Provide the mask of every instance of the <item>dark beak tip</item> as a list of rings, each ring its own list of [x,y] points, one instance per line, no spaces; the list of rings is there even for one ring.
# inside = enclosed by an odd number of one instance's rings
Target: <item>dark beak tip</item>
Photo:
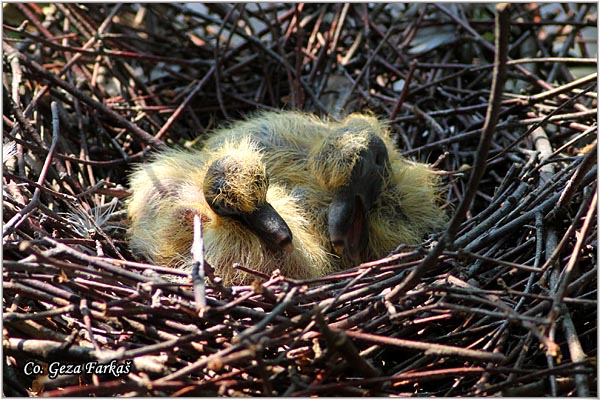
[[[288,238],[279,243],[279,245],[285,252],[290,253],[294,251],[294,246],[291,238]]]
[[[346,246],[344,241],[342,240],[332,240],[331,243],[334,253],[339,256],[343,255],[346,251]]]

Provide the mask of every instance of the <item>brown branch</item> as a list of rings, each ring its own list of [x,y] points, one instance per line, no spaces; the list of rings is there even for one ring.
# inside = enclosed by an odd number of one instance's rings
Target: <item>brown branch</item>
[[[386,301],[392,302],[405,294],[408,290],[416,285],[418,281],[437,260],[447,245],[453,245],[455,233],[466,216],[478,188],[479,183],[485,171],[487,156],[496,128],[501,102],[501,96],[506,77],[506,66],[510,24],[509,15],[509,4],[500,4],[496,8],[495,49],[496,48],[491,92],[487,113],[473,168],[464,197],[449,223],[448,227],[436,246],[427,256],[419,266],[412,271],[406,279],[386,296]]]
[[[426,355],[439,356],[451,356],[480,361],[489,361],[499,363],[503,361],[505,357],[503,354],[469,349],[453,346],[395,338],[386,336],[382,336],[359,332],[351,331],[345,331],[345,335],[358,340],[362,340],[385,345],[389,345],[422,352]]]
[[[16,57],[25,65],[33,70],[37,73],[57,86],[62,88],[86,104],[114,120],[133,134],[142,141],[157,148],[164,148],[164,143],[143,130],[103,104],[93,99],[66,81],[60,79],[55,75],[49,72],[39,64],[6,43],[3,41],[3,49],[8,56]]]

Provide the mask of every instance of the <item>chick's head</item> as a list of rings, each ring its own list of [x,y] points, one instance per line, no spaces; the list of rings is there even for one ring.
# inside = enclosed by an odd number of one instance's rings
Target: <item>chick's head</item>
[[[211,162],[207,170],[203,185],[204,195],[210,206],[217,214],[224,216],[252,212],[261,207],[266,201],[266,194],[268,187],[268,178],[263,164],[258,159],[248,160],[236,154],[219,157]]]
[[[254,143],[245,139],[234,145],[227,142],[209,163],[202,186],[205,199],[210,208],[219,216],[237,219],[247,226],[262,239],[269,247],[283,249],[290,252],[293,248],[292,243],[292,234],[287,224],[266,199],[269,186],[269,179],[259,151]]]
[[[381,135],[385,130],[374,117],[353,114],[340,124],[309,154],[308,167],[320,186],[331,192],[333,198],[328,211],[328,229],[331,243],[335,253],[348,255],[352,261],[358,261],[368,244],[368,212],[381,192],[390,173],[390,161],[385,141]]]

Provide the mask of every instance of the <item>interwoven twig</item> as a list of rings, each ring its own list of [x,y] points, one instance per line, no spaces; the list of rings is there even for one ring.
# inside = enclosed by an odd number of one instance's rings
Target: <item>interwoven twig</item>
[[[487,156],[478,150],[479,137],[484,133],[494,65],[494,8],[490,5],[315,4],[238,4],[210,3],[200,6],[168,4],[13,4],[4,8],[4,138],[5,148],[3,180],[3,304],[4,394],[8,396],[171,395],[363,396],[388,395],[484,396],[598,395],[594,356],[597,351],[597,119],[596,57],[589,50],[584,29],[597,26],[595,4],[536,5],[511,4],[506,80],[495,112],[498,118]],[[443,181],[444,206],[451,216],[463,202],[465,217],[443,249],[432,255],[443,233],[436,233],[419,246],[400,245],[393,255],[307,282],[257,274],[250,264],[236,267],[258,278],[252,286],[224,287],[207,265],[206,305],[199,316],[192,281],[166,280],[165,275],[188,278],[187,273],[137,259],[128,248],[124,206],[129,168],[160,147],[189,144],[214,127],[256,109],[297,109],[335,116],[365,108],[388,120],[398,148],[407,158],[436,164]],[[24,366],[29,360],[45,368],[55,361],[76,365],[131,361],[131,370],[126,374],[26,375]],[[485,167],[477,186],[468,187],[477,157]]]

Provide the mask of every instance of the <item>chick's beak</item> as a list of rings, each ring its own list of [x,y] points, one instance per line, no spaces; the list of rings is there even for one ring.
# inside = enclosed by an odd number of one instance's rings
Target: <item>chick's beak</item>
[[[287,224],[277,212],[269,203],[265,203],[256,210],[250,213],[243,215],[243,219],[254,232],[272,249],[282,249],[288,253],[293,251],[294,247],[292,241],[292,234]]]
[[[332,241],[332,246],[334,251],[336,255],[340,256],[344,254],[345,249],[345,245],[343,242],[337,241],[334,244]]]
[[[359,196],[346,193],[336,195],[329,208],[328,223],[330,239],[334,252],[339,255],[346,255],[356,264],[360,263],[361,255],[367,246],[368,240],[367,223],[366,212],[363,201]]]

